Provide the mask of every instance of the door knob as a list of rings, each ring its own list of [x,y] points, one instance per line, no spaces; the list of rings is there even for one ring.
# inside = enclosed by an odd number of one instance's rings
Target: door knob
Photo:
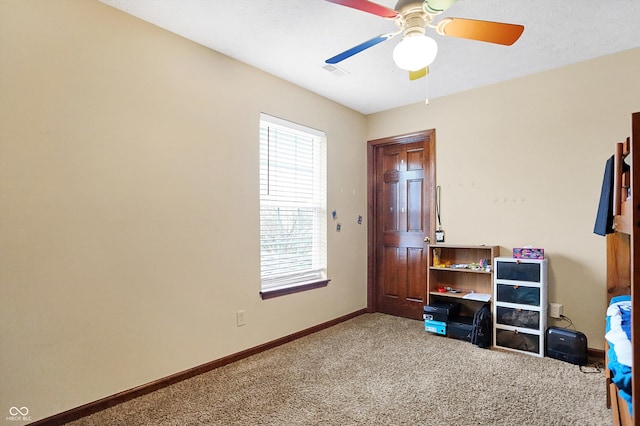
[[[426,243],[430,243],[430,238],[427,236],[426,236],[423,241]]]

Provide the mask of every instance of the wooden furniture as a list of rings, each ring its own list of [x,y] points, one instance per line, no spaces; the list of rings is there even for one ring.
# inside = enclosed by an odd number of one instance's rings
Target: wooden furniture
[[[435,244],[429,246],[428,259],[428,303],[445,300],[458,302],[461,306],[460,316],[470,317],[486,302],[477,300],[468,299],[472,293],[489,295],[492,300],[492,271],[493,259],[499,255],[499,246]],[[454,291],[446,291],[450,288]]]
[[[640,264],[640,170],[636,166],[640,164],[640,113],[632,113],[631,134],[625,142],[617,143],[614,158],[613,210],[614,218],[614,232],[606,235],[607,257],[607,305],[612,297],[626,294],[632,297],[632,310],[636,312],[632,317],[632,366],[640,366],[640,350],[635,349],[640,342]],[[635,418],[640,419],[639,414],[630,415],[626,401],[619,396],[617,387],[612,383],[608,367],[606,371],[607,383],[607,406],[611,407],[614,425],[635,425]],[[640,406],[640,368],[632,368],[632,402],[635,413]],[[623,162],[630,165],[630,171],[624,171]]]
[[[493,320],[493,346],[541,357],[545,355],[545,334],[547,322],[547,259],[518,259],[505,257],[494,259],[494,300],[492,316]]]

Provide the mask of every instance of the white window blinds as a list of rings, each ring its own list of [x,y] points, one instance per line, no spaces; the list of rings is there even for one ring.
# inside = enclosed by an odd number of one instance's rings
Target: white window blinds
[[[261,283],[263,291],[302,285],[326,279],[326,139],[324,133],[261,113],[260,130],[260,238],[261,260]]]

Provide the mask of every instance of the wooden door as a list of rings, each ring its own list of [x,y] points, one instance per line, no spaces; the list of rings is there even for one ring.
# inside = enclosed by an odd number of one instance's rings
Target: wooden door
[[[432,238],[435,220],[433,213],[435,164],[435,132],[431,130],[419,133],[369,142],[369,194],[370,198],[369,215],[369,310],[416,319],[422,318],[423,307],[427,299],[427,244],[424,239]]]

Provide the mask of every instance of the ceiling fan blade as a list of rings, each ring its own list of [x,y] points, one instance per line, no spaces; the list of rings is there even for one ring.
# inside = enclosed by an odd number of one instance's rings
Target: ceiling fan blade
[[[453,5],[457,0],[424,0],[424,6],[425,10],[430,13],[435,15],[439,14],[443,12]]]
[[[394,10],[378,4],[371,2],[367,0],[326,0],[326,1],[359,10],[373,14],[381,17],[388,18],[394,18],[398,16],[398,12]]]
[[[475,20],[460,18],[445,18],[437,24],[436,31],[442,35],[475,40],[510,46],[518,40],[524,30],[524,26],[515,24],[500,23],[496,22]]]
[[[417,80],[426,76],[429,72],[428,66],[424,68],[416,71],[409,71],[409,77],[411,81]]]
[[[331,64],[335,64],[340,62],[360,52],[378,44],[394,37],[398,33],[385,33],[366,41],[343,52],[333,57],[326,60],[325,63]]]

